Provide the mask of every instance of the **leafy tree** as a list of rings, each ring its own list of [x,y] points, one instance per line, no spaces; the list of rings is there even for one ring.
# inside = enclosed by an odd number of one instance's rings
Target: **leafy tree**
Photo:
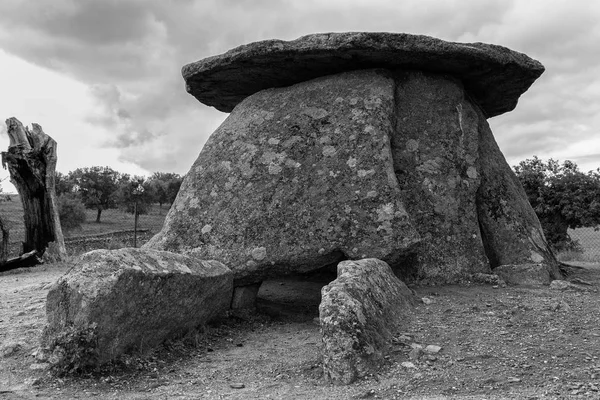
[[[558,250],[577,248],[577,244],[568,236],[568,230],[583,227],[597,227],[600,223],[600,169],[586,173],[580,171],[575,163],[568,160],[562,163],[556,160],[550,159],[546,162],[535,157],[521,162],[514,167],[516,174],[524,188],[529,200],[539,219],[547,239],[554,248]]]
[[[137,207],[137,213],[138,215],[147,213],[150,205],[154,202],[154,195],[149,183],[144,177],[136,176],[132,178],[124,179],[121,181],[116,199],[120,206],[127,212],[133,214]]]
[[[56,172],[55,177],[55,191],[57,196],[61,196],[64,194],[73,193],[75,183],[71,179],[69,175],[58,172]]]
[[[94,167],[79,168],[69,173],[69,178],[74,184],[75,189],[80,195],[84,205],[88,208],[97,210],[97,215],[96,222],[100,224],[101,214],[104,209],[114,208],[117,206],[116,197],[116,192],[118,191],[120,183],[129,178],[129,176],[116,171],[109,167],[92,166]]]
[[[150,205],[154,202],[154,197],[150,186],[144,177],[137,177],[137,176],[122,183],[119,190],[119,203],[124,207],[125,211],[134,214],[134,239],[133,246],[137,248],[137,239],[138,219],[140,214],[144,214],[148,212]]]
[[[85,207],[80,198],[76,193],[65,193],[58,197],[59,218],[61,223],[61,227],[66,230],[72,230],[70,229],[80,228],[82,224],[86,221],[86,216]]]
[[[182,183],[183,179],[179,174],[159,172],[155,172],[149,179],[149,183],[154,195],[155,201],[159,203],[161,209],[163,204],[171,204],[175,199]]]

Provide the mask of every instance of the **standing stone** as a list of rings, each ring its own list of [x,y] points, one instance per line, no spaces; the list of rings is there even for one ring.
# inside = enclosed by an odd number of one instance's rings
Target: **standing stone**
[[[482,178],[476,197],[478,217],[487,255],[492,268],[496,268],[501,265],[536,264],[542,263],[552,279],[560,279],[562,275],[559,270],[559,265],[547,243],[540,223],[528,200],[525,192],[518,179],[506,161],[495,140],[486,119],[480,118],[479,143],[479,155],[478,168]]]
[[[43,334],[42,345],[46,353],[52,354],[51,361],[61,368],[72,368],[99,365],[132,351],[143,353],[157,346],[167,339],[183,335],[223,313],[229,308],[232,295],[232,272],[226,267],[217,261],[204,261],[182,255],[159,251],[128,248],[116,250],[95,250],[82,255],[75,263],[74,268],[56,282],[50,290],[47,297],[46,311],[48,322]]]
[[[323,367],[325,375],[336,384],[349,384],[357,379],[377,371],[390,347],[393,336],[402,327],[406,328],[411,310],[415,303],[414,296],[408,287],[394,275],[389,265],[378,259],[366,259],[355,261],[345,261],[338,264],[338,277],[322,289],[322,300],[319,308],[321,329],[323,338]]]
[[[403,202],[414,221],[422,240],[417,257],[414,278],[430,282],[455,282],[476,273],[490,273],[490,268],[485,253],[478,223],[475,199],[480,180],[477,166],[479,141],[478,135],[479,115],[466,94],[460,81],[447,76],[409,71],[396,71],[396,102],[395,113],[396,127],[392,141],[392,152],[395,173],[401,188]]]
[[[216,259],[232,267],[237,285],[243,285],[286,273],[310,271],[347,258],[375,257],[394,264],[411,252],[419,237],[402,203],[400,188],[394,173],[389,136],[393,132],[394,82],[386,71],[368,70],[345,73],[305,82],[286,88],[261,91],[243,101],[209,139],[195,164],[187,175],[177,198],[166,218],[164,229],[145,246],[177,252],[186,251],[201,259]]]

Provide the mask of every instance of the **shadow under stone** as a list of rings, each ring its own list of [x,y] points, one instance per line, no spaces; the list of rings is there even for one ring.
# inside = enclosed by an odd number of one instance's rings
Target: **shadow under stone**
[[[319,305],[321,301],[321,288],[337,278],[336,264],[313,271],[309,273],[289,275],[284,277],[264,281],[261,286],[256,299],[256,308],[258,312],[265,314],[278,321],[307,322],[319,317]]]

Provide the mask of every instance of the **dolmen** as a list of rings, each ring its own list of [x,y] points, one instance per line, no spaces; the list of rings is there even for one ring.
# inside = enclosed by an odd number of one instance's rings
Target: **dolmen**
[[[461,282],[497,271],[506,282],[525,276],[530,284],[560,278],[560,271],[522,187],[498,148],[486,119],[511,111],[520,97],[545,70],[539,62],[503,47],[479,43],[453,43],[425,36],[385,33],[332,33],[305,36],[293,41],[272,40],[252,43],[182,67],[187,90],[202,103],[231,114],[209,138],[186,177],[161,231],[140,249],[89,252],[75,261],[75,267],[51,288],[47,303],[48,324],[42,337],[42,359],[64,370],[100,365],[126,353],[155,347],[165,340],[186,334],[232,308],[252,306],[262,281],[288,274],[338,266],[338,278],[323,288],[320,311],[324,372],[333,382],[346,384],[372,372],[385,357],[391,339],[408,317],[415,297],[400,279],[432,284]]]
[[[449,283],[465,281],[475,274],[488,274],[501,265],[539,264],[547,278],[561,277],[557,263],[546,242],[538,220],[520,184],[498,147],[486,119],[511,111],[520,97],[545,70],[541,64],[525,55],[500,46],[478,43],[453,43],[425,36],[389,33],[332,33],[307,35],[292,41],[270,40],[252,43],[182,67],[187,91],[202,103],[231,114],[209,138],[187,176],[160,232],[145,247],[183,253],[197,258],[218,260],[233,270],[235,289],[250,288],[243,293],[256,293],[259,282],[271,277],[314,270],[346,260],[376,258],[387,262],[399,277],[425,283]]]

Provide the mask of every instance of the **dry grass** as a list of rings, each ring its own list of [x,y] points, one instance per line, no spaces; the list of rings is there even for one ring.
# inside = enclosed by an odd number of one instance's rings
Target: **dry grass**
[[[86,221],[80,229],[64,232],[65,237],[71,237],[90,236],[108,233],[115,231],[130,230],[134,229],[134,218],[133,214],[129,214],[117,209],[103,210],[101,217],[101,223],[96,223],[96,210],[86,210],[87,217]],[[138,222],[138,229],[148,229],[154,232],[158,232],[161,229],[164,222],[165,215],[168,210],[166,207],[160,210],[157,204],[152,206],[148,214],[140,215]]]
[[[580,228],[573,230],[569,230],[569,234],[572,239],[578,242],[581,247],[582,251],[565,251],[558,254],[557,257],[560,261],[573,261],[596,262],[600,262],[600,230],[594,230],[594,228]]]

